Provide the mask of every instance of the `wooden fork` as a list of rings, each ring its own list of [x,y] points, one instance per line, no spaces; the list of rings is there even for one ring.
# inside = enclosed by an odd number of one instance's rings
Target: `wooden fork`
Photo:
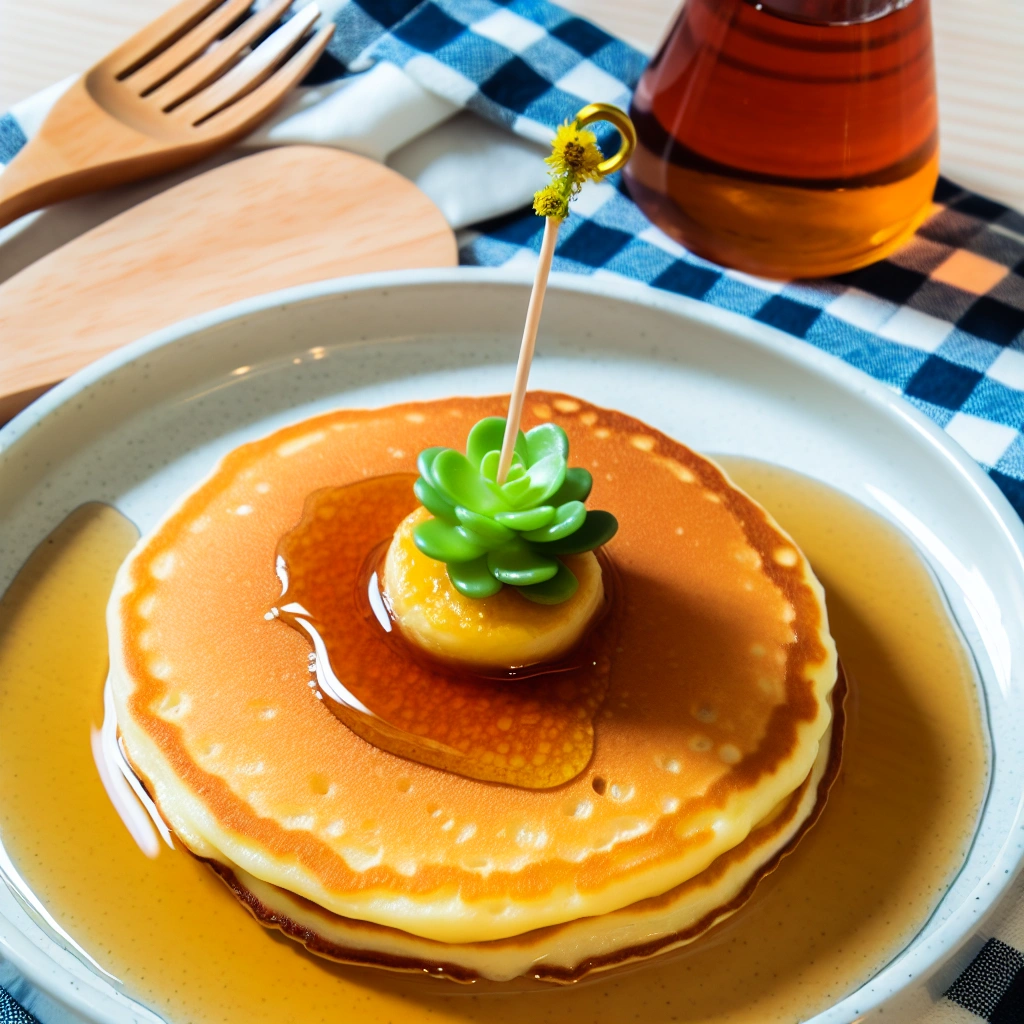
[[[0,227],[35,209],[72,196],[160,173],[202,158],[252,130],[309,70],[331,38],[333,24],[313,31],[320,10],[312,2],[281,23],[293,0],[273,0],[264,8],[251,14],[252,0],[184,0],[126,42],[74,83],[53,107],[37,133],[0,174]]]

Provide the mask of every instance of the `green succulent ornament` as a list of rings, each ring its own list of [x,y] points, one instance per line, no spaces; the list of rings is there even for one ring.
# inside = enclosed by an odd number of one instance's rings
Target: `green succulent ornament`
[[[417,498],[434,517],[414,527],[414,543],[426,556],[445,563],[452,585],[467,598],[483,598],[496,594],[506,585],[516,587],[521,596],[538,603],[555,605],[571,598],[579,582],[558,556],[588,552],[609,541],[617,531],[617,519],[606,511],[588,511],[584,504],[592,486],[592,476],[586,469],[568,467],[569,442],[564,429],[550,422],[518,434],[512,464],[504,484],[497,484],[498,465],[506,422],[502,417],[488,417],[478,422],[468,434],[466,453],[442,447],[425,449],[418,457],[419,477],[413,486]]]

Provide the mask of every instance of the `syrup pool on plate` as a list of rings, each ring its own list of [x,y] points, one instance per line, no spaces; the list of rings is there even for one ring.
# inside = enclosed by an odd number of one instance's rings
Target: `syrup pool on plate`
[[[794,473],[745,460],[722,460],[735,481],[767,507],[804,550],[826,589],[832,630],[851,683],[843,767],[820,821],[739,913],[691,946],[623,971],[564,987],[528,983],[459,985],[327,962],[266,930],[249,916],[207,867],[179,849],[144,856],[110,805],[93,761],[89,734],[102,721],[102,687],[107,663],[104,610],[115,571],[137,537],[131,524],[109,506],[87,505],[74,512],[33,554],[0,603],[0,838],[22,879],[60,926],[130,994],[171,1022],[222,1021],[232,1024],[334,1021],[345,1017],[363,1022],[520,1022],[527,1013],[539,1024],[576,1019],[616,1024],[628,1020],[748,1024],[808,1018],[854,989],[890,960],[920,928],[964,860],[984,795],[987,773],[986,733],[971,663],[928,570],[898,531],[848,498]]]

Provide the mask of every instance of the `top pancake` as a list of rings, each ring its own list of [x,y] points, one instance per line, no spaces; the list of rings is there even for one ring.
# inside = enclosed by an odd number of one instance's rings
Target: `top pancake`
[[[563,786],[541,792],[476,781],[421,765],[372,747],[339,722],[306,686],[308,645],[295,630],[263,617],[281,593],[274,565],[277,540],[298,522],[308,493],[373,475],[413,470],[417,451],[434,444],[462,448],[473,422],[505,411],[505,398],[458,398],[369,410],[344,410],[313,418],[236,449],[137,546],[119,573],[109,609],[111,675],[119,724],[128,754],[176,833],[197,854],[225,858],[258,878],[305,896],[329,910],[446,942],[480,942],[617,909],[676,887],[736,845],[807,777],[830,719],[828,696],[837,676],[820,585],[791,539],[714,464],[631,417],[564,396],[535,392],[528,398],[524,427],[553,418],[571,438],[570,464],[588,467],[596,479],[590,505],[614,512],[621,527],[608,549],[623,579],[625,609],[607,699],[596,721],[595,753],[588,769]],[[395,528],[381,523],[382,540]]]

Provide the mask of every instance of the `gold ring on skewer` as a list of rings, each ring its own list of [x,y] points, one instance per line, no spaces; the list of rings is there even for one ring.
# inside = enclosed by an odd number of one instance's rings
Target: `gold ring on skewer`
[[[637,142],[637,134],[632,121],[624,111],[613,105],[605,103],[591,103],[582,108],[575,117],[576,125],[581,128],[592,123],[602,121],[610,123],[619,131],[621,139],[620,148],[614,155],[603,160],[596,169],[603,177],[621,169],[631,157]]]

